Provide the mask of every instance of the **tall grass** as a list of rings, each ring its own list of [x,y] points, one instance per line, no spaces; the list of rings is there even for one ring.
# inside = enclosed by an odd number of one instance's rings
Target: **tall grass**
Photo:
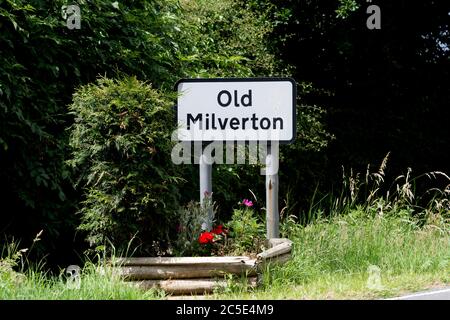
[[[369,215],[361,210],[353,210],[346,215],[332,218],[328,220],[317,221],[309,226],[297,228],[293,227],[290,231],[290,237],[295,243],[293,255],[294,259],[284,268],[278,270],[272,278],[275,282],[280,281],[295,283],[303,283],[314,277],[327,273],[365,273],[370,265],[375,265],[392,275],[403,273],[439,272],[446,268],[450,276],[450,231],[447,224],[445,228],[428,225],[424,227],[409,217],[409,212],[390,212],[384,216]]]
[[[19,250],[17,243],[11,242],[4,247],[2,257],[0,260],[0,300],[12,299],[17,300],[27,299],[40,300],[84,300],[139,299],[155,299],[162,298],[164,295],[161,291],[155,290],[142,291],[133,284],[122,281],[122,280],[113,267],[107,263],[87,261],[84,266],[80,271],[80,275],[75,279],[66,274],[64,268],[58,276],[53,276],[44,271],[43,264],[28,264],[25,268],[23,263],[25,250]]]
[[[348,172],[342,167],[342,186],[338,192],[332,192],[325,194],[319,194],[317,186],[312,198],[309,209],[299,215],[299,223],[305,225],[317,219],[339,215],[344,215],[356,209],[369,213],[376,212],[381,215],[387,211],[398,211],[407,210],[412,215],[420,218],[424,223],[429,219],[433,220],[437,218],[445,220],[450,219],[450,178],[446,173],[439,171],[433,171],[412,177],[412,168],[407,168],[406,173],[396,177],[390,184],[386,180],[386,170],[390,154],[388,153],[383,159],[378,169],[373,172],[368,164],[365,174],[355,173],[352,168]],[[433,187],[421,193],[415,188],[419,181],[423,183],[425,179],[431,181],[443,180],[446,185],[442,188]]]
[[[363,209],[351,210],[345,215],[319,219],[306,226],[291,221],[284,224],[285,232],[293,242],[292,259],[283,266],[269,267],[264,271],[262,287],[252,292],[238,288],[225,296],[220,294],[215,298],[248,299],[299,299],[370,298],[394,296],[406,291],[413,291],[423,289],[429,286],[450,284],[450,230],[448,225],[438,227],[432,224],[422,225],[418,220],[411,217],[409,211],[387,212],[382,216],[366,213]],[[369,283],[374,269],[379,272],[379,282],[375,287]]]
[[[327,195],[320,197],[315,194],[309,211],[301,219],[285,214],[281,226],[282,236],[290,238],[293,242],[292,259],[283,266],[269,267],[265,270],[261,287],[254,291],[237,283],[224,293],[216,293],[215,298],[267,298],[271,299],[300,298],[370,298],[396,295],[404,291],[422,289],[428,286],[450,284],[450,183],[443,189],[433,188],[418,196],[414,186],[417,180],[442,178],[450,182],[450,178],[444,173],[436,171],[413,178],[410,170],[398,177],[386,188],[385,171],[388,160],[388,154],[375,172],[370,172],[369,167],[363,179],[351,170],[349,175],[343,174],[343,190],[337,195]],[[74,286],[64,275],[63,270],[59,276],[51,276],[42,271],[42,265],[25,268],[27,251],[21,250],[14,242],[4,248],[0,262],[0,299],[156,299],[164,296],[160,291],[152,290],[144,292],[131,284],[123,282],[110,266],[100,261],[106,261],[105,257],[94,263],[88,260],[82,270],[79,285]],[[376,286],[370,283],[375,271]]]
[[[343,186],[339,194],[328,194],[320,197],[315,191],[309,210],[298,218],[294,216],[285,216],[281,225],[282,236],[290,239],[294,242],[292,258],[285,266],[265,269],[263,287],[250,294],[239,289],[225,298],[352,298],[389,296],[410,290],[416,290],[432,285],[450,284],[450,178],[445,173],[437,171],[413,177],[411,169],[398,177],[388,186],[385,180],[385,172],[389,157],[388,153],[376,171],[371,173],[369,166],[364,176],[352,171],[347,175],[343,169]],[[416,182],[420,179],[434,180],[439,178],[448,182],[443,189],[432,188],[419,195],[415,188]],[[369,283],[375,269],[378,284],[373,286]]]

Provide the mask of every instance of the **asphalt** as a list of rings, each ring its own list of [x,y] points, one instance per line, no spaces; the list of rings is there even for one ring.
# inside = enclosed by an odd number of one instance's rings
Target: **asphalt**
[[[426,291],[414,293],[389,299],[390,300],[450,300],[450,287],[446,288],[444,288]]]

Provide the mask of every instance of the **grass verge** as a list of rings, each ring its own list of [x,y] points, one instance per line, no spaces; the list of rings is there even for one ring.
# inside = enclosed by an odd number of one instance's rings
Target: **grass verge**
[[[265,271],[262,287],[249,293],[243,286],[234,286],[224,294],[217,294],[210,297],[218,299],[366,299],[385,298],[432,287],[450,285],[450,225],[447,220],[436,224],[420,225],[419,221],[411,217],[410,213],[401,211],[394,214],[371,215],[355,208],[349,214],[325,220],[319,220],[305,227],[292,223],[287,226],[289,238],[294,241],[293,258],[283,266],[269,268]]]
[[[410,212],[399,210],[382,214],[370,214],[361,209],[353,209],[348,214],[327,219],[320,219],[306,226],[287,220],[283,226],[284,233],[294,242],[293,258],[286,265],[265,269],[262,286],[252,290],[235,283],[223,292],[207,297],[214,299],[367,299],[386,298],[431,287],[450,285],[450,225],[447,219],[433,219],[431,223],[425,224],[411,217]],[[154,290],[143,292],[129,283],[122,282],[112,269],[98,264],[88,263],[83,268],[79,282],[67,280],[63,273],[58,277],[51,277],[40,271],[42,268],[31,268],[23,273],[12,271],[19,266],[21,250],[11,250],[8,256],[0,261],[0,299],[75,299],[160,299],[165,297],[162,292]]]
[[[162,298],[164,295],[161,291],[151,290],[144,292],[135,287],[130,283],[123,282],[118,275],[114,273],[112,268],[88,263],[84,267],[79,278],[68,279],[63,273],[58,277],[52,277],[41,271],[37,267],[37,270],[30,269],[24,273],[15,272],[4,260],[0,260],[0,300],[95,300],[145,300]]]

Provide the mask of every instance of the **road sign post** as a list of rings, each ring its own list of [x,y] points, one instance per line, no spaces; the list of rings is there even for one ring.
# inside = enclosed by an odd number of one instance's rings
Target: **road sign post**
[[[264,156],[259,158],[260,163],[266,164],[264,171],[266,177],[266,201],[267,239],[279,237],[278,182],[278,149],[279,143],[292,143],[296,136],[296,85],[294,80],[287,78],[214,78],[212,79],[182,79],[175,85],[178,92],[177,115],[177,139],[182,142],[189,142],[202,144],[220,142],[232,143],[239,142],[257,142],[269,145]],[[200,191],[200,203],[205,203],[205,191],[209,198],[212,192],[212,168],[213,158],[203,146],[199,161]],[[209,230],[212,226],[212,211],[205,225]]]
[[[205,222],[204,230],[211,230],[212,226],[213,214],[212,202],[211,204],[210,202],[212,195],[212,165],[207,157],[207,155],[203,154],[203,148],[199,160],[199,169],[200,191],[200,204],[205,207],[208,211],[208,216]]]
[[[265,164],[266,168],[266,233],[267,239],[275,238],[279,238],[279,220],[278,197],[278,188],[279,184],[278,171],[279,158],[278,153],[278,145],[275,146],[275,143],[269,143],[267,149],[267,154]]]

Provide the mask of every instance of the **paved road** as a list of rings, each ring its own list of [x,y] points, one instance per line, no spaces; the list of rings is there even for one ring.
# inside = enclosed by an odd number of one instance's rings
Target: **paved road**
[[[450,288],[444,288],[440,289],[432,290],[427,291],[410,294],[390,299],[388,300],[450,300]]]

